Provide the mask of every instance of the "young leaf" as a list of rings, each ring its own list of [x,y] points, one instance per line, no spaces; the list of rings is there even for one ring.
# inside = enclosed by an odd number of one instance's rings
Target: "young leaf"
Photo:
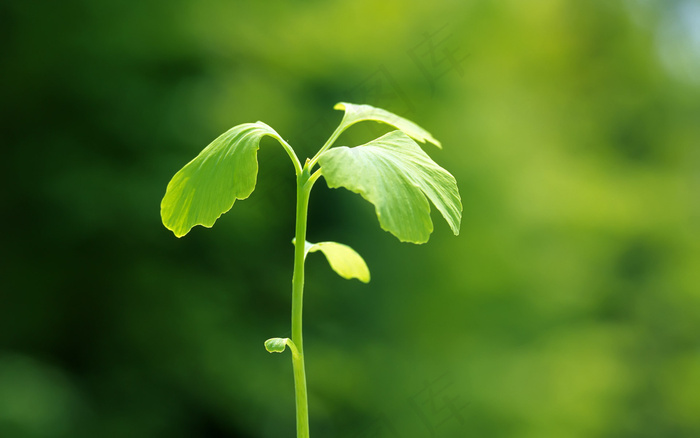
[[[345,114],[341,123],[342,130],[358,122],[371,120],[388,124],[402,131],[415,140],[424,143],[426,140],[441,149],[441,143],[437,140],[427,131],[408,119],[398,116],[388,111],[368,105],[362,105],[340,102],[335,105],[333,109],[344,110]]]
[[[322,242],[314,244],[306,242],[305,248],[307,253],[312,252],[321,251],[325,256],[333,270],[342,277],[346,279],[356,278],[365,283],[370,282],[370,275],[369,270],[363,258],[349,246],[334,242]]]
[[[352,148],[338,147],[326,151],[318,158],[322,174],[330,188],[343,187],[361,195],[365,199],[374,204],[381,227],[395,235],[399,240],[416,243],[427,242],[433,226],[430,216],[430,206],[426,197],[435,205],[449,225],[456,236],[459,232],[462,206],[456,182],[452,175],[433,161],[409,136],[400,131],[393,131],[366,144]]]
[[[266,340],[264,344],[267,351],[271,353],[275,352],[280,353],[284,351],[289,340],[288,338],[271,338]]]
[[[196,157],[175,174],[169,183],[161,203],[161,216],[164,225],[178,237],[185,235],[196,225],[211,227],[221,215],[231,209],[236,199],[246,199],[255,189],[258,168],[257,153],[262,136],[271,136],[285,145],[284,141],[274,129],[262,122],[257,122],[235,126],[214,140]]]

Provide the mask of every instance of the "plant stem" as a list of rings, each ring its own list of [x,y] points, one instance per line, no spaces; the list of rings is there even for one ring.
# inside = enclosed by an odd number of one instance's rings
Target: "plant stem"
[[[299,354],[292,354],[295,388],[295,393],[297,424],[297,438],[309,438],[308,402],[304,361],[302,326],[305,248],[308,206],[310,191],[315,178],[311,178],[308,160],[301,173],[297,178],[297,196],[295,242],[292,301],[292,340]]]
[[[333,132],[326,142],[319,150],[311,160],[309,160],[309,168],[313,167],[316,163],[321,154],[331,147],[340,135],[349,125],[344,125],[345,117],[340,125]]]

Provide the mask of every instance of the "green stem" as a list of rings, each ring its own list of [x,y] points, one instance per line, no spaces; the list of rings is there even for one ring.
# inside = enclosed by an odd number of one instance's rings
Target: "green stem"
[[[344,125],[345,119],[344,117],[340,124],[331,135],[323,146],[319,150],[311,160],[307,161],[310,169],[317,163],[318,159],[323,152],[330,148],[340,135],[349,125],[346,126]]]
[[[292,161],[297,177],[301,176],[302,168],[298,158],[295,153],[293,149],[285,140],[280,137],[276,138],[279,140],[284,149],[287,153]]]
[[[295,244],[293,281],[292,310],[292,342],[296,346],[297,354],[293,354],[293,363],[297,424],[297,438],[309,438],[308,402],[304,361],[302,326],[305,248],[307,221],[307,216],[310,190],[318,176],[311,177],[308,161],[297,178],[297,198]]]

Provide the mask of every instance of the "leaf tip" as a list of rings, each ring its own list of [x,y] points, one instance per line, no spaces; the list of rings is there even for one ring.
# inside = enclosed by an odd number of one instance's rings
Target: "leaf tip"
[[[162,217],[162,223],[165,228],[172,232],[175,236],[175,237],[180,238],[187,234],[189,231],[189,229],[184,231],[183,231],[179,229],[174,225],[169,223],[166,219]]]

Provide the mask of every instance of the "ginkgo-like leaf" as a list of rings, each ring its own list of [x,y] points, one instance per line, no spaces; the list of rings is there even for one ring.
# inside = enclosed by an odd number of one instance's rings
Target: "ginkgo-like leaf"
[[[374,204],[381,227],[395,235],[399,240],[416,243],[426,243],[433,229],[428,198],[435,205],[447,222],[456,236],[459,232],[462,206],[455,178],[448,172],[437,164],[407,135],[401,131],[393,131],[366,144],[352,148],[338,147],[325,151],[319,158],[321,172],[330,188],[343,187],[361,195],[365,199]]]
[[[342,102],[335,104],[334,109],[340,110],[344,110],[345,114],[340,126],[344,129],[360,121],[375,121],[384,123],[392,126],[402,131],[415,140],[423,143],[427,141],[441,148],[441,143],[437,140],[427,131],[413,122],[383,109],[364,104],[361,105]]]
[[[321,251],[325,256],[333,270],[342,277],[346,279],[356,278],[365,283],[370,282],[370,272],[363,258],[354,250],[350,247],[346,245],[334,242],[321,242],[314,244],[305,241],[305,253]]]
[[[266,135],[275,138],[282,143],[285,142],[274,129],[262,122],[257,122],[235,126],[214,140],[196,157],[175,174],[169,183],[161,203],[161,216],[164,225],[178,237],[185,235],[196,225],[211,227],[221,215],[231,209],[236,199],[246,199],[255,189],[258,169],[257,152],[261,138]]]

